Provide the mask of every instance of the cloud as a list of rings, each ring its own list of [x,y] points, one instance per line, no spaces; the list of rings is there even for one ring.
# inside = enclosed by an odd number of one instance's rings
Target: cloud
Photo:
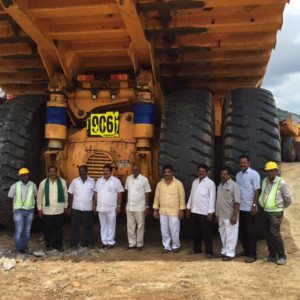
[[[271,90],[273,93],[277,102],[278,107],[300,113],[300,60],[299,56],[300,48],[300,0],[291,0],[290,4],[286,5],[282,30],[277,33],[277,44],[275,50],[273,50],[272,54],[262,86],[267,89]]]
[[[295,113],[300,114],[300,87],[299,89],[300,83],[300,70],[298,73],[288,74],[283,75],[281,79],[281,83],[275,86],[263,86],[272,92],[276,101],[276,105],[280,108]]]

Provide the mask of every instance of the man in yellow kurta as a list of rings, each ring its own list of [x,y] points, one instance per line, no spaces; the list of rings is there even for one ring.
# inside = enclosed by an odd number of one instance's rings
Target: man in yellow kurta
[[[172,251],[176,253],[180,252],[180,242],[179,238],[180,228],[180,220],[184,217],[185,203],[185,194],[183,184],[173,176],[173,167],[170,165],[164,165],[163,168],[163,175],[164,177],[157,185],[155,193],[155,197],[153,207],[154,211],[153,214],[154,218],[160,219],[162,239],[163,244],[164,248],[163,253],[168,253]]]

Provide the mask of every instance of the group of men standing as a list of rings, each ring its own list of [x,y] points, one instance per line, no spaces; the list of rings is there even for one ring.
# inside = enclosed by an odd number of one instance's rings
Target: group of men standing
[[[103,169],[103,176],[96,181],[88,176],[88,167],[82,164],[79,168],[79,177],[73,180],[67,190],[66,181],[58,176],[58,170],[56,166],[49,166],[48,171],[48,177],[41,182],[38,189],[34,183],[29,180],[29,170],[25,168],[19,170],[20,181],[12,185],[8,194],[8,199],[13,202],[13,206],[15,226],[15,248],[18,253],[32,254],[28,247],[31,226],[33,218],[36,197],[38,215],[43,221],[45,246],[47,250],[54,250],[63,251],[63,215],[71,215],[71,230],[70,247],[74,249],[78,247],[80,236],[80,228],[83,227],[84,239],[81,246],[93,247],[94,243],[93,216],[98,213],[100,224],[101,248],[112,249],[115,243],[116,217],[121,211],[123,187],[120,180],[112,174],[113,170],[111,165],[105,165]],[[143,250],[144,236],[145,218],[149,213],[149,194],[151,190],[148,179],[140,174],[140,169],[136,164],[133,168],[133,174],[127,177],[125,188],[128,192],[126,208],[128,239],[129,244],[127,249],[133,249]]]
[[[216,189],[215,183],[208,177],[210,169],[204,163],[198,166],[198,178],[193,181],[187,205],[185,203],[185,192],[182,183],[174,177],[172,165],[163,165],[163,178],[156,186],[153,208],[153,217],[160,220],[163,248],[163,253],[180,252],[180,222],[185,216],[191,220],[191,228],[193,247],[187,254],[192,255],[202,252],[202,242],[203,240],[207,259],[215,257],[213,250],[213,234],[215,217],[217,217],[222,244],[220,256],[224,261],[232,260],[236,255],[235,251],[239,233],[242,246],[244,251],[242,255],[246,256],[245,262],[251,263],[257,260],[256,249],[255,220],[258,204],[262,207],[268,230],[267,240],[269,253],[265,261],[280,264],[286,264],[286,259],[283,242],[280,233],[280,226],[283,214],[283,209],[291,204],[291,196],[284,180],[277,175],[277,164],[273,162],[266,163],[265,169],[267,176],[262,182],[262,188],[259,174],[254,170],[250,168],[250,158],[244,154],[240,158],[240,166],[241,170],[236,176],[236,183],[232,178],[232,169],[226,166],[221,169],[220,183]],[[84,234],[83,246],[91,247],[94,245],[93,214],[98,213],[100,224],[101,248],[112,249],[115,245],[116,217],[121,211],[123,187],[120,180],[112,174],[113,170],[110,165],[105,165],[103,169],[103,176],[95,182],[88,174],[88,168],[84,165],[79,167],[79,177],[74,179],[67,190],[66,181],[57,175],[57,166],[51,166],[48,170],[48,177],[41,182],[38,189],[34,183],[29,180],[29,172],[25,167],[19,171],[20,181],[11,186],[8,197],[13,203],[15,227],[15,243],[16,251],[31,254],[28,245],[36,197],[39,217],[43,219],[44,225],[44,237],[47,250],[56,249],[63,252],[63,214],[71,215],[71,235],[70,244],[71,248],[78,248],[81,224],[83,228]],[[133,175],[128,176],[125,185],[127,192],[126,214],[128,243],[127,250],[134,249],[143,250],[145,219],[149,214],[149,197],[151,190],[148,179],[140,174],[139,166],[133,165]]]
[[[181,182],[174,178],[172,165],[163,166],[164,179],[158,183],[155,194],[154,205],[154,217],[158,218],[159,213],[164,248],[163,253],[174,252],[179,252],[180,247],[179,236],[180,223],[186,207],[186,216],[191,219],[193,247],[187,254],[192,255],[202,252],[202,242],[203,240],[207,259],[215,257],[213,250],[213,240],[214,218],[217,217],[222,245],[221,252],[218,256],[224,261],[231,261],[236,255],[236,247],[239,235],[243,250],[240,256],[245,256],[245,263],[252,263],[257,260],[256,245],[256,216],[258,209],[258,204],[262,209],[267,231],[267,242],[269,254],[263,261],[268,262],[275,262],[279,265],[287,264],[283,241],[280,232],[280,227],[283,215],[283,210],[291,204],[291,196],[286,182],[277,175],[278,167],[275,162],[268,162],[265,166],[266,178],[261,182],[260,175],[250,167],[250,157],[242,154],[239,159],[241,169],[236,176],[236,183],[232,178],[232,169],[227,166],[221,167],[220,182],[217,188],[212,180],[208,178],[209,168],[204,164],[198,165],[198,178],[193,181],[188,203],[184,206],[184,191]]]

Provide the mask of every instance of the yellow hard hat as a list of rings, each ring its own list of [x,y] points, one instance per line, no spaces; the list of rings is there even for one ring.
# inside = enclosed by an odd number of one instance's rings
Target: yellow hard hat
[[[29,174],[30,173],[28,169],[26,168],[21,168],[19,171],[19,177],[20,175]]]
[[[267,162],[265,166],[265,171],[267,171],[271,170],[278,169],[278,167],[277,163],[270,161],[272,162]]]

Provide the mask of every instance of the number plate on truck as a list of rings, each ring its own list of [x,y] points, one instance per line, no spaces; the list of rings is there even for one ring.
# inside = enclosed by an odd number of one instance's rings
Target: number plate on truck
[[[115,137],[119,137],[119,112],[108,112],[104,113],[96,113],[90,114],[90,116],[87,122],[87,135],[90,137],[104,137],[108,138]]]

